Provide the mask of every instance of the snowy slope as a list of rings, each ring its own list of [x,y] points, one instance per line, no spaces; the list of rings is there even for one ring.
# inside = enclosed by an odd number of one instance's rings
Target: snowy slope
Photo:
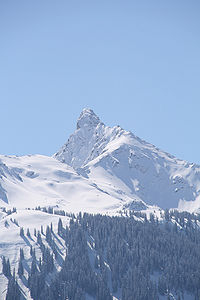
[[[40,230],[42,225],[44,227],[44,234],[46,230],[46,226],[52,223],[53,229],[55,233],[55,241],[57,246],[59,250],[60,255],[64,258],[66,251],[64,242],[57,234],[57,226],[59,218],[61,218],[64,226],[69,224],[69,218],[61,216],[48,214],[40,211],[17,209],[17,212],[7,215],[0,210],[0,257],[5,256],[7,260],[9,258],[11,267],[11,271],[16,270],[16,275],[17,279],[22,291],[22,294],[26,297],[22,299],[31,299],[29,290],[27,286],[28,273],[30,272],[31,260],[30,249],[31,245],[35,250],[37,259],[42,256],[41,250],[37,242],[37,239],[34,235],[34,229]],[[8,280],[2,273],[2,260],[0,260],[0,298],[1,300],[5,299],[6,295]],[[21,247],[24,252],[25,258],[24,265],[25,273],[22,281],[17,274],[20,250]],[[20,227],[24,227],[25,236],[23,237],[20,236]],[[57,262],[55,259],[55,271],[60,269],[59,261]],[[31,235],[30,237],[26,237],[26,231],[28,227]],[[45,236],[46,235],[42,235],[42,239],[44,244],[46,245]],[[15,219],[18,225],[13,222]],[[54,272],[50,275],[53,276]]]
[[[77,212],[81,211],[94,212],[107,212],[105,211],[120,209],[124,203],[131,200],[126,194],[124,197],[115,197],[115,193],[110,195],[102,190],[91,180],[80,175],[68,165],[61,163],[57,160],[51,157],[36,155],[30,155],[22,157],[10,156],[0,156],[1,165],[0,166],[1,177],[0,182],[1,183],[0,190],[0,206],[4,206],[22,208],[35,208],[36,206],[57,207],[64,209],[69,212]]]
[[[150,205],[157,205],[163,208],[175,208],[177,207],[191,211],[197,210],[200,206],[200,166],[178,159],[148,143],[140,139],[130,132],[124,130],[118,126],[111,128],[104,125],[91,109],[84,109],[79,118],[77,124],[77,129],[69,138],[67,142],[54,156],[58,160],[71,166],[84,176],[97,184],[102,189],[112,194],[128,195],[130,198],[139,199]]]

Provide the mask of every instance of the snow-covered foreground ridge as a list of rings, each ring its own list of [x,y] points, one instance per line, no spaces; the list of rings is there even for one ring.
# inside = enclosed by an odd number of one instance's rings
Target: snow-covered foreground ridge
[[[69,138],[66,144],[52,157],[37,155],[32,155],[20,157],[14,156],[0,156],[0,205],[23,208],[42,206],[58,207],[70,212],[86,211],[94,213],[99,212],[115,212],[124,208],[133,209],[143,209],[158,206],[162,208],[178,208],[192,212],[197,211],[200,207],[200,166],[178,159],[161,150],[137,137],[132,133],[124,130],[118,126],[111,128],[104,125],[91,109],[84,109],[77,122],[77,129]]]

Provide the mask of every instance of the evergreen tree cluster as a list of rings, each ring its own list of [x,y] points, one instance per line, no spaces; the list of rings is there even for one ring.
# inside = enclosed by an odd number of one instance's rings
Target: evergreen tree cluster
[[[14,275],[9,278],[7,292],[6,296],[6,300],[20,300],[21,298],[21,292],[17,281],[15,277],[15,275]]]
[[[49,300],[60,299],[79,300],[86,299],[87,294],[98,300],[111,300],[113,294],[119,293],[122,300],[159,300],[164,295],[170,299],[172,293],[177,299],[183,300],[185,292],[192,295],[195,300],[200,299],[200,245],[199,216],[186,213],[170,212],[166,210],[164,214],[164,222],[159,222],[152,214],[149,220],[141,214],[142,222],[136,221],[133,213],[125,217],[112,217],[99,215],[83,214],[79,213],[77,217],[72,216],[69,227],[64,227],[61,219],[59,219],[57,233],[62,242],[66,247],[66,255],[59,272],[54,267],[55,260],[59,259],[59,249],[54,241],[56,237],[52,225],[47,227],[44,235],[43,229],[33,234],[37,236],[37,241],[42,253],[41,259],[36,260],[35,251],[31,246],[30,251],[32,262],[28,279],[28,286],[32,298],[36,300]],[[7,296],[16,295],[16,300],[18,300],[19,287],[15,277],[11,275],[9,260],[3,259],[3,274],[9,278]],[[18,269],[18,274],[21,279],[24,275],[23,262],[25,257],[21,248]],[[55,272],[54,280],[46,282],[47,274]],[[45,236],[48,246],[44,245],[41,235]]]
[[[93,267],[90,262],[88,251],[87,241],[85,233],[78,222],[71,222],[70,229],[66,228],[65,231],[62,226],[60,219],[58,225],[58,232],[61,230],[66,243],[67,253],[61,270],[58,274],[56,279],[49,288],[46,288],[41,295],[40,294],[41,299],[69,299],[78,300],[85,299],[85,293],[95,297],[95,299],[100,300],[104,299],[107,300],[111,300],[112,298],[106,282],[101,274],[96,274],[93,269]]]

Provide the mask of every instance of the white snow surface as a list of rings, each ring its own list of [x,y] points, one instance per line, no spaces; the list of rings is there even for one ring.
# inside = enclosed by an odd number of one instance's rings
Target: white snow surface
[[[22,157],[10,156],[0,156],[0,160],[4,162],[1,173],[1,199],[0,206],[23,208],[35,208],[36,206],[47,207],[49,206],[61,209],[70,212],[74,212],[85,211],[93,213],[102,212],[119,209],[125,201],[131,200],[126,194],[123,199],[114,195],[110,195],[101,189],[91,180],[80,175],[71,167],[58,161],[54,158],[40,155],[30,155]]]

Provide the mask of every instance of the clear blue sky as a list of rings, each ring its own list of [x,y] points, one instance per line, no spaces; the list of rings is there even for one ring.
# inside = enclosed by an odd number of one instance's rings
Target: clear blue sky
[[[200,164],[200,139],[199,135],[200,105],[200,1],[170,0],[121,1],[115,0],[84,1],[80,0],[1,0],[0,6],[0,153],[20,155],[34,153],[51,155],[64,143],[75,128],[78,115],[84,107],[91,107],[107,126],[119,125],[125,129],[130,130],[138,136],[179,157]]]

